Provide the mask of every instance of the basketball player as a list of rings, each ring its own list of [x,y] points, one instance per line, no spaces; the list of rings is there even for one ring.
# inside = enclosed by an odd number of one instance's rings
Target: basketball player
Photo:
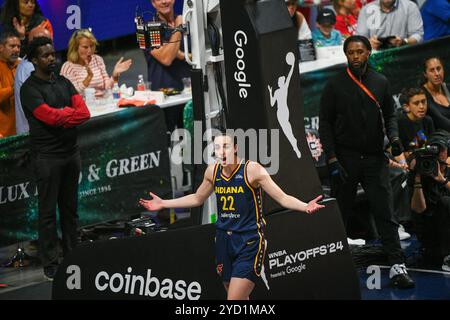
[[[272,180],[266,169],[256,162],[250,161],[245,162],[237,156],[237,146],[233,137],[224,134],[214,137],[214,153],[218,159],[217,163],[208,166],[202,183],[194,194],[171,200],[164,200],[150,192],[152,200],[140,199],[140,204],[149,211],[156,211],[166,208],[190,208],[202,205],[214,190],[216,194],[218,209],[218,219],[216,223],[216,254],[217,272],[222,278],[227,294],[227,300],[248,300],[251,293],[254,288],[256,279],[261,276],[266,283],[263,268],[263,260],[265,255],[266,241],[264,237],[264,228],[265,224],[261,204],[261,188],[282,206],[288,209],[304,212],[312,214],[325,206],[317,203],[323,196],[318,197],[308,203],[303,202],[284,193],[282,189]]]

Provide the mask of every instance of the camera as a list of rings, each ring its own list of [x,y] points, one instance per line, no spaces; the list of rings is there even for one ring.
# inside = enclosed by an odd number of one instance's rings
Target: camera
[[[414,150],[412,154],[414,159],[416,159],[416,164],[414,170],[418,173],[423,175],[427,175],[436,176],[438,173],[438,157],[440,150],[439,145],[426,145],[421,148]]]

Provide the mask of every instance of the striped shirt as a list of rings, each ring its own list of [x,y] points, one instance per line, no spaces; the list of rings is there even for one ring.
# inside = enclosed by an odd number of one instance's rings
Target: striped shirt
[[[88,87],[96,89],[96,96],[101,96],[106,92],[104,91],[113,87],[114,81],[107,73],[103,58],[97,55],[93,55],[91,60],[89,66],[93,74],[93,77]],[[65,77],[69,79],[73,84],[76,89],[80,94],[84,94],[84,90],[86,87],[83,83],[87,76],[87,71],[85,66],[67,61],[62,66],[60,74]]]

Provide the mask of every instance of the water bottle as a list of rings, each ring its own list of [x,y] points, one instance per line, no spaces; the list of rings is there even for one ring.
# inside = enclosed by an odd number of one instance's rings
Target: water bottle
[[[114,82],[114,85],[112,91],[113,99],[116,100],[120,99],[120,90],[117,82]]]
[[[146,86],[145,84],[143,75],[140,75],[138,76],[137,91],[144,91],[146,90]]]

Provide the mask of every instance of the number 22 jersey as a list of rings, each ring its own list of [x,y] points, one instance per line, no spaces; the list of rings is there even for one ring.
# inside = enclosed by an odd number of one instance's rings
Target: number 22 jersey
[[[248,159],[243,165],[243,159],[228,178],[222,171],[222,167],[219,163],[215,165],[213,178],[214,180],[214,189],[216,196],[218,211],[216,227],[222,230],[227,231],[244,232],[254,230],[259,230],[263,229],[266,223],[263,217],[261,201],[261,189],[252,187],[247,176]]]

